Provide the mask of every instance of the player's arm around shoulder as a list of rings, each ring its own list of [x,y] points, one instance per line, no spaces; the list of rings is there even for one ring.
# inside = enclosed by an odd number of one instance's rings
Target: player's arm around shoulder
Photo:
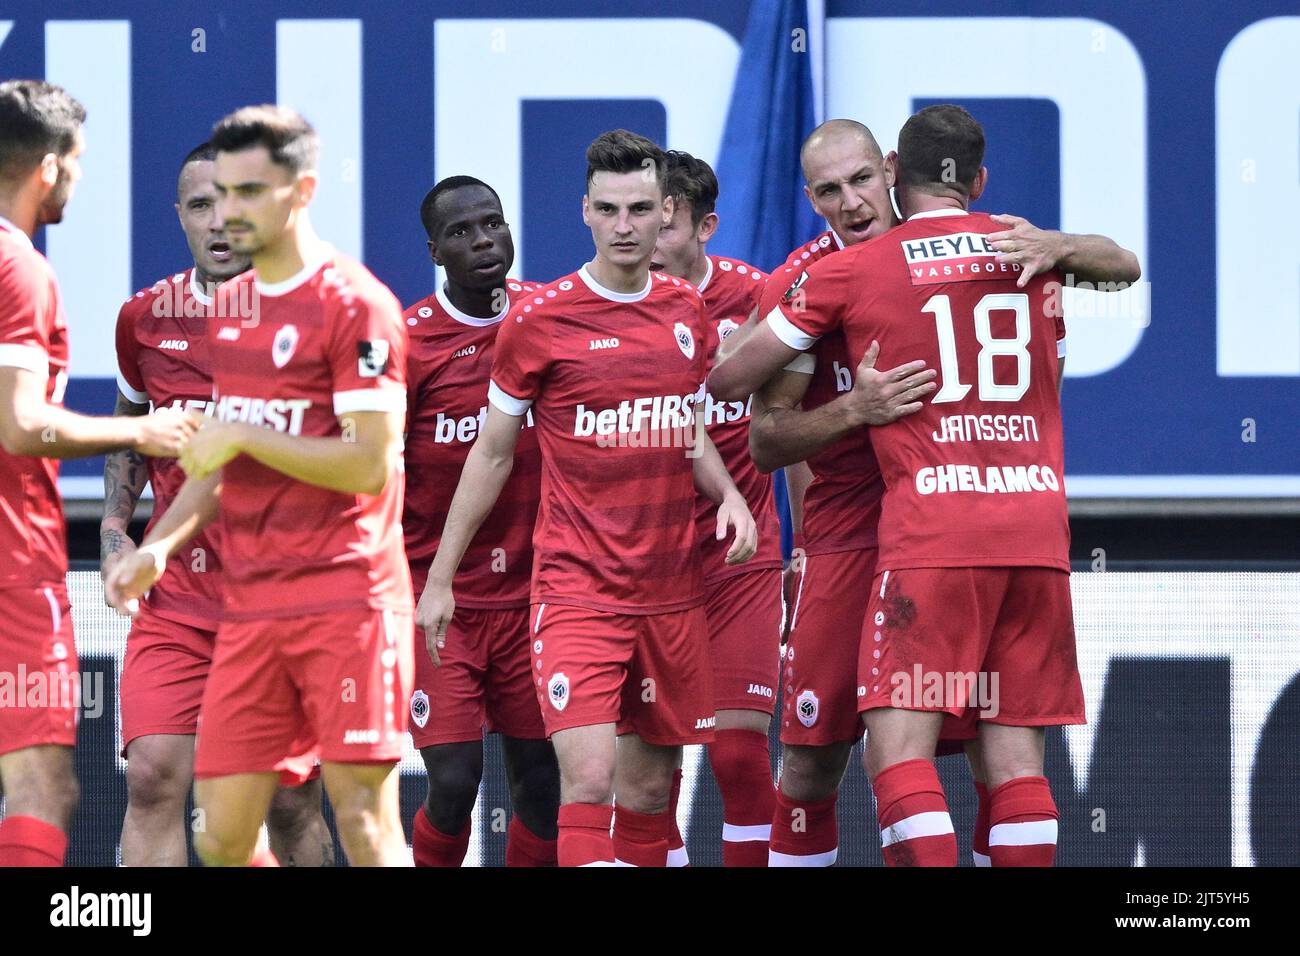
[[[1023,288],[1034,276],[1055,268],[1076,280],[1125,287],[1141,278],[1141,267],[1136,255],[1105,236],[1076,234],[1040,229],[1022,217],[1000,213],[989,218],[1005,229],[988,235],[988,240],[999,253],[998,261],[1019,264],[1022,270],[1018,285]],[[1101,291],[1117,291],[1104,286]]]

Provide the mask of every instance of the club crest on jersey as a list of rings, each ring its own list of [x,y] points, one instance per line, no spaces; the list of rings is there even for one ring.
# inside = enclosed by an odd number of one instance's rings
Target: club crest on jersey
[[[558,711],[562,711],[566,708],[569,701],[569,678],[562,673],[555,673],[548,683],[548,698],[552,706]]]
[[[282,369],[288,363],[295,351],[299,340],[299,334],[295,325],[287,324],[281,328],[274,338],[272,349],[272,356],[275,366]]]
[[[804,270],[800,275],[792,284],[783,295],[781,301],[784,303],[790,303],[807,280],[808,276],[808,272]]]
[[[690,331],[684,323],[679,322],[674,325],[673,331],[676,341],[684,355],[689,359],[693,359],[695,352],[695,341],[693,336]]]
[[[796,707],[798,719],[803,726],[810,728],[816,723],[819,711],[819,701],[817,695],[811,690],[804,690],[797,696]]]
[[[410,711],[412,719],[419,728],[424,728],[429,718],[430,710],[429,698],[423,690],[417,689],[412,696],[410,704]]]
[[[358,341],[358,376],[364,378],[376,378],[382,375],[388,367],[389,351],[389,342],[385,340]]]
[[[739,327],[737,323],[730,319],[723,319],[718,325],[718,334],[720,340],[724,340],[734,332]]]

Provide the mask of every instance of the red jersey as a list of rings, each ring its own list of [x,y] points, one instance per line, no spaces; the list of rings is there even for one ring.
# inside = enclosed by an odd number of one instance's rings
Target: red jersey
[[[493,318],[483,319],[461,313],[440,289],[404,312],[411,343],[408,364],[408,422],[405,452],[407,484],[403,521],[407,554],[415,577],[423,577],[435,555],[464,463],[486,417],[488,388],[497,334],[510,306]],[[532,571],[532,536],[540,500],[541,457],[530,410],[517,442],[512,472],[497,501],[467,549],[452,585],[457,607],[488,610],[527,607]],[[533,292],[536,285],[509,280],[506,287],[510,305]]]
[[[68,330],[55,274],[44,256],[35,250],[28,236],[10,221],[0,218],[0,366],[21,368],[45,378],[45,400],[52,405],[62,405],[67,380],[68,358]],[[67,567],[65,523],[57,486],[59,461],[52,458],[12,455],[0,447],[0,588],[63,586]]]
[[[407,336],[398,301],[363,265],[336,253],[280,283],[261,283],[250,271],[220,286],[208,330],[217,420],[240,421],[297,436],[340,437],[343,433],[338,416],[371,411],[405,413]],[[243,620],[292,616],[357,606],[411,612],[413,601],[400,524],[403,482],[400,470],[377,496],[339,493],[295,480],[242,454],[224,466],[221,505],[225,620]]]
[[[938,387],[917,413],[871,431],[886,483],[881,522],[880,568],[1001,566],[1046,566],[1068,571],[1069,528],[1063,480],[1063,440],[1057,385],[1058,340],[1064,335],[1044,286],[1061,278],[1054,272],[1034,277],[1023,291],[1015,286],[1019,266],[997,263],[997,253],[983,236],[1002,229],[985,214],[940,209],[918,215],[884,235],[813,266],[767,319],[774,332],[791,347],[805,348],[828,330],[843,328],[852,362],[860,359],[873,339],[879,341],[882,368],[919,358],[939,370]]]
[[[498,336],[488,400],[507,414],[522,416],[532,407],[542,454],[541,509],[534,534],[533,603],[558,603],[623,614],[659,614],[687,609],[703,603],[703,583],[695,544],[694,407],[702,399],[706,365],[704,301],[690,283],[658,273],[649,274],[644,290],[624,294],[603,288],[584,268],[540,289],[513,308]]]
[[[805,555],[826,554],[877,547],[877,528],[884,485],[867,430],[848,435],[806,461],[814,477],[803,498],[802,538]],[[831,330],[790,367],[812,375],[801,405],[808,410],[823,406],[853,388],[856,363],[849,360],[848,344],[839,330]],[[829,230],[791,253],[783,266],[772,272],[763,296],[759,316],[765,316],[777,307],[785,292],[809,266],[845,248],[835,233]]]
[[[747,563],[731,566],[725,564],[725,556],[732,543],[730,534],[720,542],[716,537],[718,504],[702,495],[697,495],[696,520],[700,558],[706,584],[749,571],[780,567],[780,527],[773,497],[771,476],[760,472],[750,457],[748,434],[752,399],[741,402],[720,402],[707,394],[704,412],[707,431],[733,481],[744,498],[758,528],[758,551]],[[759,303],[767,276],[760,270],[738,260],[709,255],[708,270],[698,289],[704,300],[709,347],[708,366],[711,370],[718,344],[745,321]]]
[[[120,309],[116,329],[119,388],[125,397],[139,404],[150,403],[154,409],[173,407],[212,413],[212,381],[206,316],[213,299],[199,283],[194,269],[176,274],[134,294]],[[172,556],[164,576],[147,596],[147,604],[159,616],[209,630],[215,629],[221,608],[220,555],[215,540],[218,527],[215,523]],[[167,510],[187,478],[176,459],[149,457],[145,459],[156,504],[146,534]]]

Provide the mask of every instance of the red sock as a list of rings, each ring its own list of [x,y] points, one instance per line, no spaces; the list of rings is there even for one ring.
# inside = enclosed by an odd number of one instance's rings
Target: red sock
[[[522,821],[516,813],[512,818],[507,831],[506,867],[555,867],[557,863],[557,840],[546,840],[533,833]]]
[[[773,813],[769,857],[769,867],[829,867],[835,863],[838,849],[838,833],[836,811],[838,792],[820,801],[796,801],[777,789],[775,796],[775,808]]]
[[[448,835],[437,829],[428,818],[425,808],[421,806],[413,820],[412,847],[415,867],[461,867],[467,851],[472,822],[467,821],[459,835]]]
[[[943,789],[933,762],[923,759],[914,759],[892,765],[879,773],[873,783],[885,861],[887,866],[957,866],[957,843]]]
[[[972,855],[975,866],[980,867],[987,867],[991,866],[989,854],[989,796],[986,784],[975,780],[974,785],[977,796],[977,814],[972,844]]]
[[[258,848],[255,851],[248,865],[249,867],[264,868],[280,868],[279,860],[269,848]]]
[[[62,867],[67,846],[67,835],[56,826],[31,816],[14,815],[6,817],[0,824],[0,867]]]
[[[558,818],[557,864],[562,867],[570,867],[594,865],[611,867],[614,863],[614,853],[610,830],[613,814],[613,806],[578,803],[560,805]]]
[[[653,814],[644,814],[632,811],[616,801],[614,816],[613,845],[615,859],[618,864],[640,867],[665,867],[667,863],[669,820],[669,811]]]
[[[994,789],[989,797],[989,853],[993,867],[1049,867],[1053,865],[1057,839],[1057,810],[1046,778],[1042,776],[1016,777]]]
[[[708,746],[709,760],[722,797],[723,809],[723,860],[726,867],[766,867],[776,801],[772,778],[768,738],[767,734],[745,729],[727,729],[716,732],[714,742]]]
[[[668,847],[667,866],[677,868],[690,866],[689,859],[678,824],[678,810],[683,774],[682,769],[677,769],[674,773],[670,803],[670,827],[668,839]]]

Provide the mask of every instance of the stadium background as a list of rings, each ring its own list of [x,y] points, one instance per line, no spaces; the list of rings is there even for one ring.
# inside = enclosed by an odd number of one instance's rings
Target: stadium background
[[[516,232],[516,276],[545,280],[573,269],[590,251],[579,213],[585,144],[600,130],[622,124],[713,162],[722,182],[722,228],[712,248],[770,268],[817,228],[800,197],[792,155],[809,124],[825,116],[853,116],[870,124],[887,150],[908,112],[934,101],[961,101],[986,124],[991,185],[978,209],[1021,213],[1042,227],[1108,234],[1139,255],[1148,285],[1100,300],[1083,292],[1073,298],[1064,409],[1080,655],[1091,724],[1049,737],[1049,770],[1062,811],[1061,863],[1300,863],[1300,683],[1296,682],[1300,623],[1300,440],[1300,236],[1291,225],[1300,211],[1300,64],[1300,20],[1289,3],[1009,2],[968,17],[969,6],[949,0],[896,0],[887,10],[865,0],[722,0],[703,9],[687,0],[629,1],[614,18],[597,0],[255,3],[5,0],[0,6],[0,76],[43,76],[67,86],[89,106],[89,152],[69,219],[41,239],[64,285],[72,331],[71,406],[106,413],[114,397],[112,327],[118,306],[132,291],[189,264],[171,206],[176,163],[221,114],[240,104],[278,99],[301,109],[324,134],[323,189],[312,214],[326,238],[362,259],[408,303],[436,282],[424,250],[417,203],[436,177],[468,171],[496,185]],[[116,684],[125,626],[102,606],[92,562],[70,575],[83,669],[103,674],[103,715],[83,720],[78,759],[84,788],[70,862],[111,865],[125,797],[117,751]],[[716,863],[720,810],[706,764],[691,755],[683,813],[693,859]],[[99,459],[64,465],[74,559],[94,562]],[[501,863],[504,851],[505,778],[492,745],[469,862]],[[852,764],[841,808],[843,862],[879,862],[864,778]],[[974,799],[959,760],[942,766],[960,833],[969,832]],[[405,817],[421,797],[418,762],[403,764]]]

